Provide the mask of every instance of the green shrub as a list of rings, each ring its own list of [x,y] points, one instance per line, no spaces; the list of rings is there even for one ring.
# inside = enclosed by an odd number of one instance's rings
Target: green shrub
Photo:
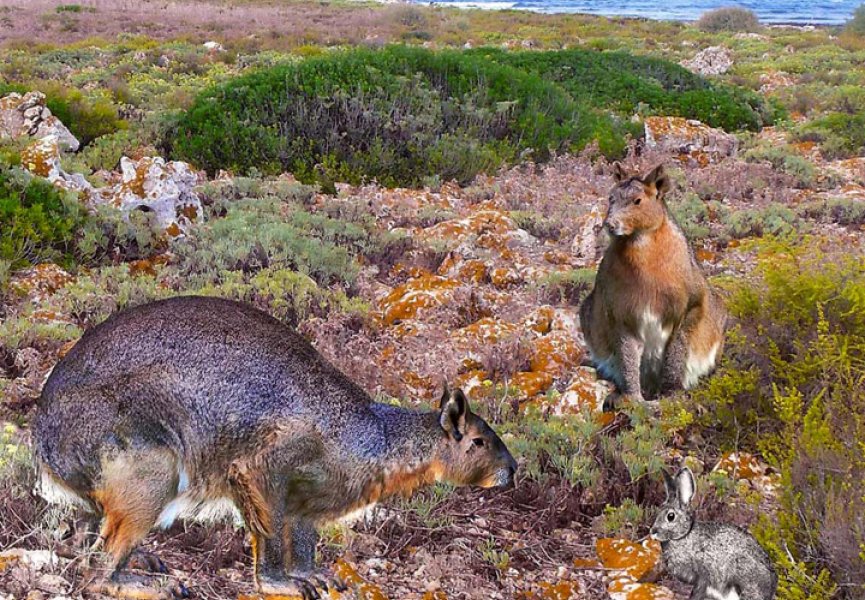
[[[810,122],[797,132],[797,139],[807,141],[815,141],[820,143],[821,152],[825,158],[831,159],[856,157],[865,152],[865,111],[852,114],[841,112],[835,112]]]
[[[764,207],[724,211],[721,220],[725,227],[727,236],[734,239],[740,239],[750,237],[775,236],[786,236],[798,230],[803,226],[796,212],[787,206],[776,203],[772,203]]]
[[[845,32],[859,36],[865,36],[865,4],[861,4],[854,12],[852,18],[845,24]]]
[[[709,228],[710,215],[708,207],[698,194],[689,191],[683,198],[669,200],[668,205],[677,223],[682,229],[689,241],[698,242],[708,237],[711,232]]]
[[[757,129],[774,121],[773,111],[758,94],[742,89],[712,82],[674,63],[659,58],[635,56],[625,52],[602,52],[580,49],[539,52],[508,52],[500,49],[480,48],[470,53],[537,74],[563,87],[572,97],[582,99],[603,110],[613,110],[629,117],[635,113],[672,115],[698,119],[710,125],[730,130]]]
[[[271,198],[238,200],[232,203],[225,216],[195,228],[188,238],[176,246],[181,272],[198,286],[216,282],[225,271],[240,271],[252,273],[270,267],[286,268],[301,272],[322,283],[339,282],[349,286],[355,280],[358,267],[349,248],[337,245],[344,242],[356,253],[366,240],[366,232],[339,221],[307,214],[300,210],[286,211],[280,201]]]
[[[59,190],[42,178],[35,178],[16,168],[0,167],[0,260],[8,261],[13,269],[44,261],[67,261],[72,248],[76,229],[84,220],[84,210],[75,197]]]
[[[126,123],[120,118],[117,107],[104,97],[88,98],[79,90],[65,87],[53,81],[35,81],[28,85],[0,82],[0,96],[13,92],[23,94],[33,89],[43,92],[46,97],[46,105],[56,117],[62,121],[83,145],[100,136],[112,133],[125,127]]]
[[[697,27],[703,31],[712,33],[725,32],[754,32],[760,29],[761,26],[757,15],[751,10],[739,7],[725,7],[705,12],[697,22]]]
[[[807,159],[788,148],[773,146],[768,147],[759,146],[746,151],[742,157],[748,162],[769,162],[775,169],[783,172],[795,178],[797,187],[804,189],[812,187],[816,177],[816,167]]]
[[[865,204],[860,200],[840,197],[842,198],[831,198],[809,202],[801,206],[798,211],[801,216],[825,223],[833,223],[847,226],[854,225],[865,225]]]
[[[545,276],[539,280],[538,284],[542,294],[543,302],[577,305],[587,296],[594,284],[596,273],[595,269],[581,268],[567,271],[557,271]]]
[[[289,170],[303,182],[319,182],[331,190],[334,181],[358,182],[374,178],[387,185],[417,185],[432,174],[466,183],[480,171],[491,171],[521,158],[526,152],[543,161],[552,151],[577,150],[598,137],[604,141],[602,149],[620,151],[624,142],[609,134],[612,123],[574,101],[563,90],[534,76],[455,51],[435,53],[417,48],[394,46],[381,50],[356,50],[310,58],[299,63],[274,67],[240,78],[202,94],[183,116],[166,142],[173,155],[213,172],[224,167],[243,173],[254,167],[268,175]]]

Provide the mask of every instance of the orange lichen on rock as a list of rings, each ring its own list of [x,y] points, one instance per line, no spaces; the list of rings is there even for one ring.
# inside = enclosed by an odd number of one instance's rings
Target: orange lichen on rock
[[[719,129],[710,127],[698,121],[677,117],[653,116],[645,120],[646,143],[649,147],[676,153],[681,161],[703,167],[711,163],[736,154],[738,147],[738,138]]]
[[[52,136],[48,136],[33,143],[24,148],[20,153],[21,165],[31,173],[38,176],[47,178],[51,176],[53,171],[58,163],[60,156],[60,149],[56,138]]]
[[[518,325],[512,323],[508,323],[494,317],[485,317],[455,332],[455,338],[465,342],[473,342],[485,345],[489,344],[493,344],[510,337],[517,333],[519,329]]]
[[[448,600],[447,594],[442,590],[437,590],[435,591],[428,591],[423,594],[422,600]]]
[[[451,297],[452,290],[461,284],[457,281],[434,275],[426,275],[413,279],[397,287],[386,297],[380,302],[381,319],[384,324],[389,326],[396,322],[414,317],[420,309],[427,308],[443,304]]]
[[[500,236],[516,229],[514,222],[505,212],[493,209],[485,209],[477,211],[466,217],[444,221],[422,231],[419,235],[425,239],[438,239],[453,242],[457,245],[470,235],[495,234]]]
[[[671,590],[663,586],[650,583],[640,583],[629,577],[624,576],[615,578],[608,584],[608,594],[612,600],[675,600],[675,597]]]
[[[556,310],[551,306],[547,305],[543,305],[534,310],[524,321],[525,326],[535,332],[542,335],[549,333],[552,327],[553,322],[556,315]]]
[[[509,387],[513,388],[520,399],[529,399],[545,392],[551,387],[554,381],[553,375],[542,372],[517,372],[511,378],[509,382]]]
[[[574,369],[570,383],[565,391],[552,408],[555,414],[579,414],[586,410],[599,415],[612,413],[602,413],[604,402],[608,395],[614,391],[614,386],[610,383],[597,377],[597,373],[594,368],[582,366]]]
[[[383,593],[379,587],[373,584],[367,582],[357,573],[356,569],[345,560],[339,559],[336,563],[334,569],[337,576],[347,585],[356,589],[359,597],[365,600],[388,600],[387,596]]]
[[[9,283],[9,289],[15,293],[36,302],[41,301],[74,280],[73,276],[54,263],[40,263],[31,268],[12,277]]]
[[[658,564],[661,550],[660,543],[654,540],[649,540],[639,543],[627,539],[615,538],[601,538],[596,541],[596,552],[604,567],[621,571],[626,575],[638,581],[642,579],[652,572]]]
[[[509,267],[501,267],[493,269],[490,273],[490,280],[495,287],[501,289],[506,289],[522,283],[523,279],[517,271]]]
[[[734,479],[742,479],[751,480],[764,477],[766,473],[767,466],[759,461],[754,455],[743,452],[731,452],[724,455],[715,467],[713,471],[722,471],[726,473]]]
[[[538,600],[568,600],[575,599],[580,597],[580,586],[575,582],[565,580],[555,583],[540,582],[541,593]]]
[[[538,338],[532,341],[532,355],[530,361],[530,367],[533,372],[545,372],[558,377],[578,366],[583,354],[582,350],[566,332],[556,331]]]
[[[556,265],[570,265],[573,261],[573,256],[570,254],[560,250],[552,249],[544,252],[544,259],[551,264]]]

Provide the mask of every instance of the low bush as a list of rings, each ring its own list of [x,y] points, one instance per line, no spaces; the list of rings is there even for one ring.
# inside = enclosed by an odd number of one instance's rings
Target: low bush
[[[0,260],[8,262],[10,270],[45,261],[68,261],[73,248],[76,229],[82,224],[85,218],[84,210],[75,197],[59,190],[45,180],[32,177],[22,170],[15,168],[0,167]]]
[[[848,226],[865,225],[865,204],[861,200],[839,197],[808,202],[801,206],[798,211],[801,216],[819,221],[823,223],[833,223]]]
[[[56,117],[60,119],[83,145],[89,144],[93,140],[103,135],[109,134],[125,127],[125,122],[120,118],[117,106],[105,97],[88,97],[78,90],[65,87],[54,82],[41,81],[33,84],[33,89],[37,89],[46,95],[46,105]]]
[[[774,169],[785,173],[793,177],[798,188],[806,189],[812,187],[815,181],[817,171],[815,166],[806,158],[788,148],[775,146],[758,146],[745,152],[742,157],[749,162],[769,162]]]
[[[781,204],[772,203],[764,207],[735,210],[725,210],[721,216],[721,221],[729,238],[740,239],[751,237],[776,236],[785,236],[799,230],[802,226],[798,215],[794,210]]]
[[[761,25],[757,16],[754,12],[748,9],[734,6],[732,7],[724,7],[706,12],[700,18],[697,22],[697,27],[703,31],[712,33],[725,32],[754,32],[760,29]]]
[[[860,258],[826,240],[807,237],[799,244],[766,239],[755,246],[757,264],[750,282],[719,281],[731,293],[727,304],[735,321],[719,371],[681,402],[704,432],[714,430],[713,443],[728,449],[758,450],[781,475],[778,514],[763,521],[756,533],[775,563],[780,575],[779,597],[818,600],[859,597],[865,583],[865,564],[860,557],[865,539],[865,449],[861,443],[865,432],[865,267]]]
[[[309,231],[298,225],[296,213],[292,211],[286,215],[280,202],[269,198],[239,200],[232,204],[224,217],[195,228],[191,235],[176,247],[181,272],[198,286],[216,282],[225,271],[253,272],[270,267],[288,268],[302,272],[323,283],[340,282],[349,286],[357,276],[358,267],[348,249],[337,245],[333,240],[341,235],[351,239],[353,231],[333,231],[328,226],[338,229],[340,223],[318,223],[319,230]]]
[[[633,113],[673,115],[697,119],[710,125],[730,130],[757,129],[774,121],[773,109],[759,95],[746,90],[712,82],[672,62],[658,58],[637,56],[624,52],[601,52],[579,49],[539,52],[508,52],[500,49],[482,48],[471,53],[536,74],[563,87],[572,97],[586,100],[599,109],[616,111],[630,117]]]
[[[305,182],[319,182],[332,191],[334,181],[358,182],[374,178],[386,185],[418,185],[432,175],[465,183],[484,170],[488,172],[529,155],[543,161],[551,152],[580,149],[593,139],[602,139],[602,150],[620,152],[623,141],[612,133],[613,122],[571,99],[565,91],[535,75],[453,51],[435,53],[417,48],[393,46],[380,50],[352,50],[267,69],[240,78],[202,94],[183,116],[166,142],[171,154],[213,172],[222,168],[244,173],[254,167],[269,175],[288,170]]]
[[[851,19],[845,24],[845,33],[852,34],[858,36],[865,36],[865,4],[861,4],[854,12]]]
[[[849,158],[858,156],[865,152],[865,112],[860,112],[853,114],[842,112],[830,113],[809,123],[801,128],[797,133],[797,139],[804,141],[815,141],[819,143],[823,156],[828,159]]]

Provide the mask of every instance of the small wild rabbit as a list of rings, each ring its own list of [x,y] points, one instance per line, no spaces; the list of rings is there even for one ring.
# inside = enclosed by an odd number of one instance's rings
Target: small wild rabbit
[[[777,585],[777,576],[766,553],[749,533],[732,525],[709,522],[696,522],[688,507],[696,489],[693,473],[685,467],[673,478],[664,470],[667,497],[651,529],[651,536],[661,542],[663,563],[667,572],[683,582],[694,586],[690,596],[691,600],[770,600],[774,597]]]

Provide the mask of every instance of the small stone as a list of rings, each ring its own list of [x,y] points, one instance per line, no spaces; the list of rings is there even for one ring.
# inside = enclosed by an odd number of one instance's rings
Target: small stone
[[[681,62],[682,66],[695,73],[706,76],[719,75],[726,73],[733,66],[733,58],[732,53],[729,49],[719,46],[712,46],[703,50],[691,59]]]

